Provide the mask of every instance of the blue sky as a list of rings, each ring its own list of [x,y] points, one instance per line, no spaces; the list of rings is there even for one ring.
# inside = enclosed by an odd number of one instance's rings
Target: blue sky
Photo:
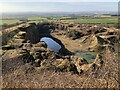
[[[117,13],[118,9],[118,1],[120,0],[59,0],[61,1],[55,0],[38,0],[40,1],[36,0],[33,1],[31,0],[29,3],[28,0],[25,1],[21,0],[13,0],[9,1],[5,0],[4,1],[0,1],[1,2],[0,5],[0,12],[73,12],[88,11],[116,11]],[[105,1],[107,2],[104,2]]]

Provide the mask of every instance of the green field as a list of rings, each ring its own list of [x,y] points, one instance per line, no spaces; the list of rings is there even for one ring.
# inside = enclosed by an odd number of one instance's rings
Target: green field
[[[80,19],[66,20],[65,21],[69,22],[80,23],[87,23],[85,24],[90,23],[117,23],[118,21],[117,17],[112,17],[110,18],[90,18]],[[63,20],[63,21],[64,21],[65,20]]]
[[[10,25],[11,24],[19,23],[22,22],[17,19],[11,19],[9,20],[0,20],[0,25],[6,24]]]
[[[18,20],[20,19],[7,19],[5,20],[0,20],[0,26],[4,24],[9,24],[7,25],[18,23],[22,22]],[[47,18],[35,17],[30,17],[32,18],[28,18],[29,22],[29,23],[34,22],[38,22],[47,20]]]
[[[69,18],[71,17],[67,17],[63,16],[65,17],[56,17],[58,18],[62,18],[63,20],[61,21],[68,22],[78,23],[85,24],[91,24],[89,23],[94,24],[98,24],[102,23],[105,24],[103,23],[110,25],[108,26],[113,26],[113,24],[118,22],[118,18],[116,17],[111,17],[101,18],[103,17],[99,18],[87,18],[81,19],[83,18],[73,19],[67,19],[65,18]],[[30,23],[37,23],[43,21],[48,21],[48,20],[47,18],[41,17],[31,17],[26,19],[30,20],[27,22]],[[18,20],[20,19],[8,19],[10,20],[7,19],[5,20],[0,20],[0,26],[4,24],[8,24],[8,25],[22,22]],[[49,20],[50,21],[55,21],[53,20]],[[53,16],[52,18],[54,18]]]
[[[28,18],[28,20],[33,21],[38,21],[47,20],[47,18],[37,17],[30,17],[32,18]]]

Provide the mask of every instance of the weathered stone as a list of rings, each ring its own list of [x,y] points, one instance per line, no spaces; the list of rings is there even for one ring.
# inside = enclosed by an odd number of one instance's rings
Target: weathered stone
[[[29,50],[25,49],[22,49],[20,53],[21,55],[22,53],[22,59],[24,63],[28,63],[32,62],[33,64],[34,60],[34,57],[31,55],[30,54]]]
[[[27,32],[22,32],[21,30],[18,34],[18,36],[22,36],[25,37],[26,33]]]
[[[77,69],[75,65],[71,62],[66,59],[57,59],[53,61],[52,61],[48,59],[49,60],[45,60],[41,61],[41,66],[42,70],[43,68],[48,70],[52,70],[58,72],[65,72],[69,71],[73,73],[77,73]]]
[[[94,62],[96,65],[100,66],[104,63],[103,58],[101,55],[97,54],[96,58]]]
[[[24,43],[22,48],[25,49],[30,50],[32,48],[32,44],[30,43]]]
[[[72,31],[69,31],[66,33],[67,37],[71,38],[73,40],[77,39],[83,36],[83,34],[81,32],[73,30],[74,31],[70,30]]]
[[[24,39],[14,39],[11,41],[11,45],[16,48],[19,48],[23,46],[23,42],[24,43],[27,41]]]
[[[71,56],[71,58],[70,58],[73,62],[77,68],[77,70],[80,74],[81,70],[81,66],[88,64],[87,60],[84,59],[84,58],[77,56]]]
[[[80,48],[81,48],[81,50],[84,50],[85,51],[85,50],[89,50],[89,51],[100,51],[104,49],[103,45],[107,44],[108,42],[105,39],[101,38],[102,37],[96,36],[96,35],[89,35],[89,36],[85,36],[80,39]],[[99,48],[101,48],[99,49]],[[98,50],[99,49],[99,50]],[[101,50],[100,50],[101,49]]]
[[[3,47],[2,45],[2,50],[6,50],[15,49],[12,45],[4,45]]]
[[[36,59],[34,62],[34,64],[36,67],[40,67],[41,60],[40,59]]]
[[[46,43],[41,41],[41,42],[38,43],[33,45],[35,47],[42,47],[47,48],[47,44]]]
[[[40,47],[32,47],[31,52],[41,52],[39,53],[43,52],[46,52],[46,48]]]
[[[83,58],[79,56],[71,56],[70,58],[76,65],[80,65],[80,66],[84,64],[88,64],[87,60],[86,60]]]
[[[41,59],[42,61],[43,57],[41,55],[41,53],[37,52],[33,54],[34,59]]]
[[[56,59],[56,54],[52,51],[48,51],[47,50],[46,55],[49,60],[53,60]]]

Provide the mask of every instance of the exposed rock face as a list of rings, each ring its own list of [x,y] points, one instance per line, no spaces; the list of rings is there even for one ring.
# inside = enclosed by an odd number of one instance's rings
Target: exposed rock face
[[[4,57],[7,56],[9,56],[12,51],[12,49],[15,50],[15,49],[19,49],[19,53],[15,52],[14,55],[16,54],[17,57],[17,53],[18,54],[22,56],[22,59],[24,63],[29,63],[34,66],[40,69],[41,70],[50,70],[58,72],[58,71],[63,72],[69,71],[74,73],[81,74],[85,72],[93,72],[98,69],[97,68],[101,67],[104,62],[101,56],[99,55],[97,55],[95,60],[94,62],[90,64],[83,58],[79,56],[62,56],[65,55],[71,55],[71,52],[68,51],[59,39],[56,38],[51,35],[51,31],[55,32],[55,29],[59,29],[63,31],[64,34],[58,34],[66,36],[65,35],[72,39],[71,41],[75,40],[73,39],[78,39],[80,43],[79,44],[80,47],[75,47],[77,48],[81,48],[81,50],[86,51],[99,51],[103,49],[106,46],[110,44],[116,39],[116,36],[112,35],[108,35],[114,33],[109,33],[104,29],[97,30],[94,28],[93,28],[86,30],[86,34],[83,35],[84,31],[80,30],[81,31],[75,30],[71,30],[68,32],[66,26],[67,28],[67,25],[57,24],[59,25],[52,23],[40,23],[38,24],[31,24],[27,26],[19,28],[19,32],[15,35],[13,36],[12,34],[12,39],[7,42],[8,45],[3,46],[3,50],[11,50],[6,53],[5,53]],[[47,36],[51,38],[60,44],[62,48],[60,50],[60,54],[58,54],[47,48],[47,44],[44,42],[40,42],[40,38],[44,37]],[[69,28],[76,26],[71,24],[72,25],[68,25]],[[86,35],[90,33],[94,33],[94,35]],[[103,36],[106,35],[108,34],[107,38]],[[79,28],[82,26],[80,25],[78,28]],[[66,31],[63,30],[65,30],[66,28]],[[69,44],[68,42],[67,44]]]
[[[97,54],[96,58],[94,62],[96,65],[101,66],[104,62],[104,61],[101,55]]]
[[[95,51],[100,51],[104,49],[104,45],[110,44],[109,43],[109,42],[102,38],[98,36],[94,35],[88,35],[90,36],[85,36],[80,39],[80,43],[81,47],[82,50]]]
[[[65,59],[60,58],[62,59],[57,59],[52,61],[50,60],[44,60],[41,62],[41,66],[40,69],[43,70],[51,70],[49,71],[53,70],[51,71],[62,72],[67,72],[78,73],[76,66],[71,62],[69,60]]]
[[[71,56],[71,58],[70,58],[76,66],[77,68],[77,70],[80,74],[81,72],[81,66],[85,64],[88,64],[87,60],[84,59],[84,58],[77,56]]]
[[[69,31],[66,33],[67,37],[71,38],[73,40],[77,39],[83,36],[83,34],[81,32],[73,30],[74,31],[70,30],[72,31]]]
[[[86,29],[87,35],[93,34],[104,33],[107,31],[105,28],[96,26],[94,26],[90,27],[87,31]]]

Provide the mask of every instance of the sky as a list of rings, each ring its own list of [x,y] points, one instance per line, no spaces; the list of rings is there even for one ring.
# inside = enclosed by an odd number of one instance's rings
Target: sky
[[[0,2],[119,2],[120,0],[0,0]]]
[[[89,11],[109,11],[107,12],[112,11],[110,12],[116,11],[117,13],[118,9],[118,1],[120,0],[58,0],[60,1],[56,0],[9,0],[11,1],[5,0],[1,0],[0,3],[0,10],[1,14],[3,12],[74,12]]]

